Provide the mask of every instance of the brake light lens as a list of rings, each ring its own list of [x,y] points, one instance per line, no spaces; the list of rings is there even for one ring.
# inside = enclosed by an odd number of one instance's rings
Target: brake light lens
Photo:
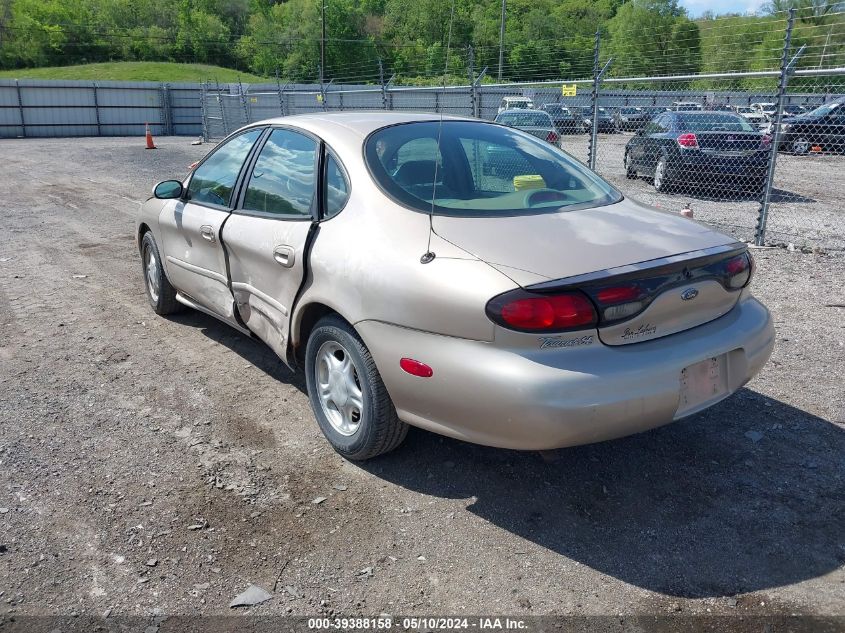
[[[767,149],[771,146],[772,140],[772,136],[769,134],[764,134],[761,139],[761,149]]]
[[[574,329],[582,329],[594,326],[597,322],[597,315],[592,304],[586,296],[579,292],[569,292],[552,295],[542,295],[516,290],[492,299],[487,306],[488,316],[495,322],[509,329],[530,332],[556,332]]]
[[[643,310],[646,294],[637,284],[628,284],[630,285],[614,286],[600,289],[594,295],[602,308],[602,316],[604,321],[613,321],[628,317]]]
[[[699,147],[696,135],[693,133],[685,133],[678,136],[677,141],[678,145],[682,147],[689,148],[697,148]]]
[[[752,265],[750,256],[747,252],[727,260],[724,266],[727,277],[728,286],[733,289],[738,289],[744,287],[750,280],[752,269]]]
[[[560,136],[555,132],[554,131],[550,131],[547,136],[546,140],[551,143],[556,143],[560,140]]]

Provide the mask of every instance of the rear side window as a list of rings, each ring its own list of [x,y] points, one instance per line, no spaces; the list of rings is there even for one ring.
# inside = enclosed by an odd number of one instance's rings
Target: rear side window
[[[255,129],[243,133],[229,140],[204,161],[193,173],[188,188],[188,197],[191,201],[224,206],[230,205],[233,188],[243,164],[253,145],[264,129]]]
[[[327,219],[337,215],[343,208],[349,196],[349,186],[343,171],[335,158],[329,154],[326,161],[326,174],[325,178],[326,194],[326,205],[324,217]]]
[[[255,163],[246,192],[243,205],[244,210],[276,215],[310,217],[316,189],[316,161],[318,146],[314,140],[302,134],[287,129],[276,129],[270,134]]]

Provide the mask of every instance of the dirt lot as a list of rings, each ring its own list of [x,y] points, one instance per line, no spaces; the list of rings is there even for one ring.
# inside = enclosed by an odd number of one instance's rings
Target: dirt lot
[[[757,251],[756,293],[774,312],[779,336],[772,361],[747,388],[704,414],[639,436],[545,455],[483,448],[413,430],[399,451],[361,466],[343,461],[324,442],[308,406],[301,375],[291,375],[266,348],[201,314],[188,312],[168,320],[154,316],[143,294],[140,263],[132,238],[134,212],[155,181],[182,174],[206,149],[181,138],[158,139],[159,151],[144,151],[142,139],[14,140],[0,142],[0,488],[0,617],[27,614],[225,614],[233,597],[254,582],[275,594],[251,613],[418,614],[845,614],[845,401],[842,378],[845,373],[845,258],[841,252],[807,254],[779,249]]]

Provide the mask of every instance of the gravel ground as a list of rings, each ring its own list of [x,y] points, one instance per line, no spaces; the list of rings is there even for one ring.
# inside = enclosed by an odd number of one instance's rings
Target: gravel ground
[[[274,596],[248,613],[399,614],[788,614],[845,615],[845,538],[843,528],[845,455],[845,307],[843,253],[757,250],[756,293],[773,311],[779,336],[772,360],[747,388],[701,415],[631,438],[542,455],[478,447],[413,429],[400,450],[367,464],[349,464],[330,450],[311,415],[301,374],[290,374],[268,349],[202,314],[188,312],[169,319],[154,316],[143,294],[140,262],[132,238],[134,212],[155,181],[180,174],[207,150],[181,138],[162,138],[157,151],[144,151],[143,139],[9,140],[0,144],[0,325],[0,619],[29,614],[220,614],[252,582]]]
[[[834,154],[817,154],[802,156],[779,153],[767,227],[766,243],[775,244],[845,249],[845,211],[841,205],[845,195],[845,156]],[[753,240],[760,204],[756,197],[730,194],[723,198],[717,189],[697,190],[686,189],[671,193],[656,193],[650,179],[626,180],[623,162],[625,146],[632,133],[599,134],[596,170],[622,191],[649,204],[676,211],[689,202],[697,218],[715,224],[745,240]],[[588,135],[564,135],[563,140],[564,148],[585,163],[588,155]]]

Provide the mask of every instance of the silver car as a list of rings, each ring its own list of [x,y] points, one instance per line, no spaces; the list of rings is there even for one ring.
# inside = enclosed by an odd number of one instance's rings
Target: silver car
[[[508,110],[498,114],[494,121],[497,123],[522,130],[550,143],[557,145],[561,145],[561,137],[555,124],[552,118],[547,112],[539,110]]]
[[[290,368],[304,367],[310,401],[319,426],[334,448],[349,459],[366,459],[391,450],[403,441],[409,424],[480,444],[519,449],[547,449],[605,440],[655,427],[696,413],[735,392],[760,370],[772,351],[774,331],[768,310],[751,296],[752,259],[745,245],[696,222],[633,202],[558,148],[519,130],[477,120],[423,114],[350,112],[293,116],[250,125],[225,139],[183,180],[162,181],[140,211],[136,232],[149,302],[159,315],[187,306],[201,310],[266,343]]]

